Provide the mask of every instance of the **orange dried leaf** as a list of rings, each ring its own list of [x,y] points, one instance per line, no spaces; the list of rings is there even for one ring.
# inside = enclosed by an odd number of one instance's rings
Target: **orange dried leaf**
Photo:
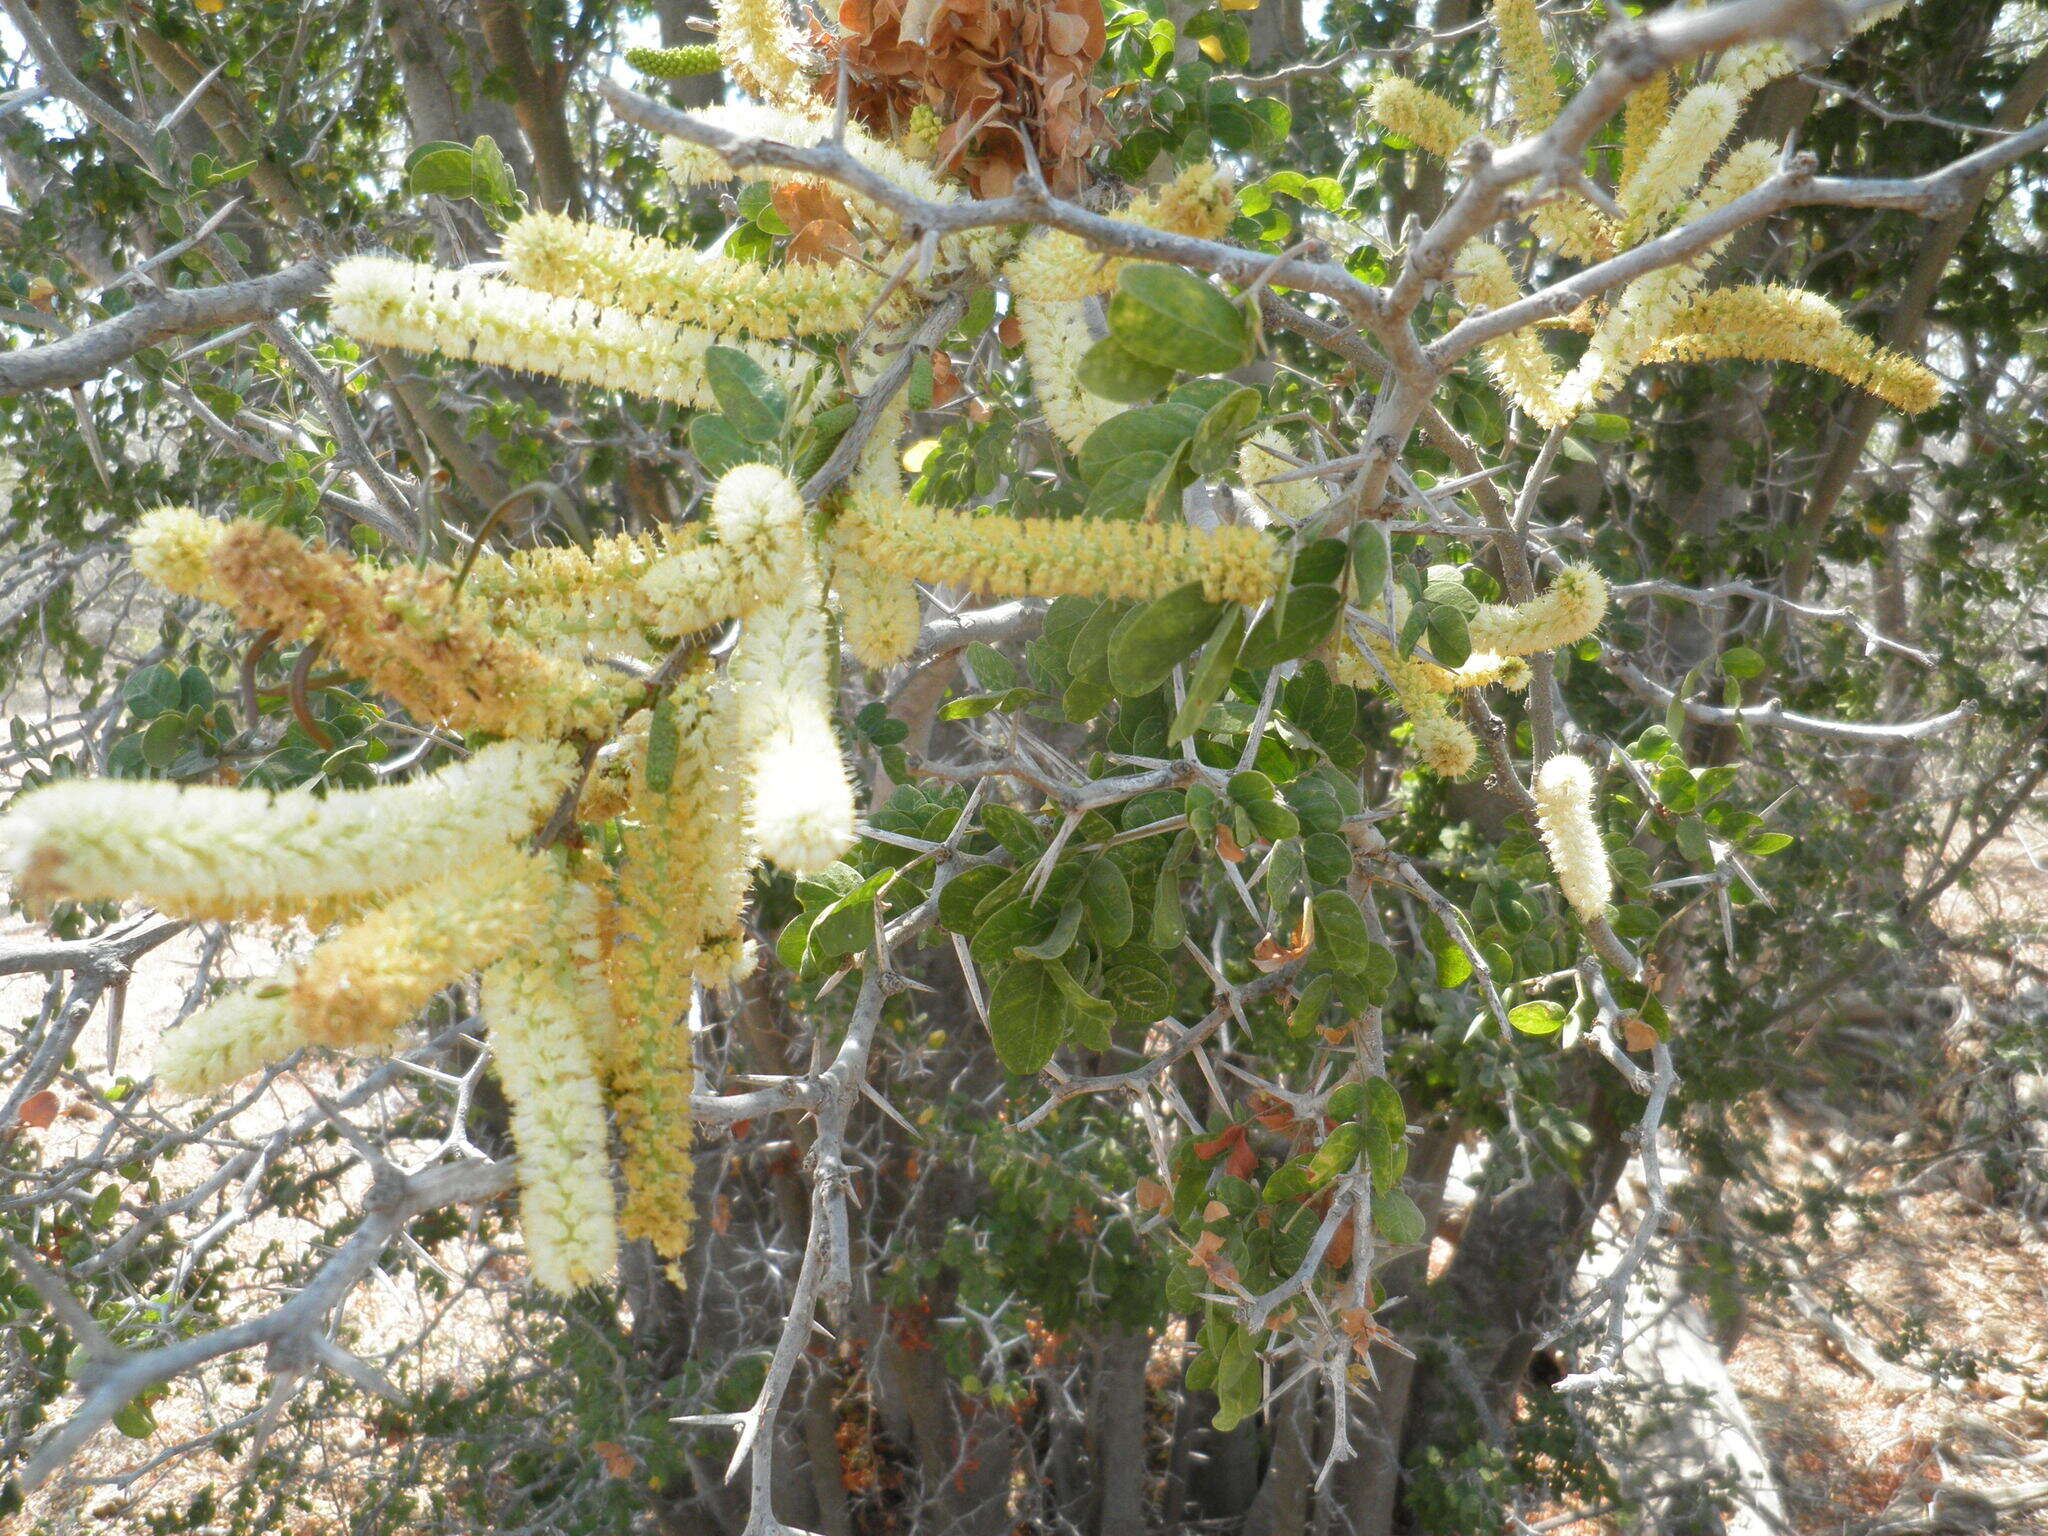
[[[60,1102],[55,1091],[45,1089],[31,1096],[21,1105],[18,1115],[19,1125],[38,1130],[46,1128],[55,1120]]]

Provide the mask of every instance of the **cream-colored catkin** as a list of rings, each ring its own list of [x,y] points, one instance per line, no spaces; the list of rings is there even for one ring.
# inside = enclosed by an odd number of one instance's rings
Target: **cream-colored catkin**
[[[1066,231],[1040,229],[1025,239],[1003,272],[1013,296],[1038,302],[1070,301],[1110,292],[1130,260],[1107,255]],[[1172,180],[1156,190],[1141,193],[1112,217],[1126,223],[1201,239],[1220,239],[1234,216],[1234,186],[1227,170],[1206,160],[1182,169]]]
[[[549,858],[504,845],[479,849],[468,862],[404,893],[327,939],[308,956],[292,985],[291,1008],[305,1038],[330,1047],[384,1041],[416,1015],[436,994],[513,949],[539,940],[558,875]]]
[[[841,623],[841,641],[862,666],[884,669],[910,658],[921,628],[921,604],[916,584],[908,577],[879,569],[860,553],[850,529],[859,524],[864,509],[886,508],[901,503],[905,495],[897,447],[907,416],[907,400],[900,389],[883,409],[848,481],[846,497],[851,512],[830,529],[825,543],[830,555],[830,585]]]
[[[763,857],[791,874],[812,874],[841,858],[856,836],[855,795],[833,721],[830,659],[821,589],[814,569],[789,597],[758,607],[746,622],[726,670],[742,714],[744,738],[752,755],[750,778],[750,824],[754,843]]]
[[[61,781],[24,794],[0,823],[0,865],[25,901],[144,899],[167,913],[218,915],[267,910],[274,900],[310,902],[404,890],[533,831],[552,810],[574,775],[577,754],[565,744],[502,742],[405,784],[316,795],[302,789],[277,792],[139,781]]]
[[[882,295],[885,275],[856,263],[798,263],[776,266],[685,248],[624,230],[585,223],[545,211],[532,211],[512,223],[501,238],[507,278],[530,289],[654,318],[670,324],[741,330],[760,338],[813,337],[858,330]],[[908,308],[908,289],[899,288],[881,311],[885,319]]]
[[[482,1003],[496,1069],[511,1105],[511,1128],[519,1156],[520,1218],[534,1278],[545,1288],[564,1295],[603,1279],[615,1266],[618,1239],[603,1091],[596,1051],[608,1048],[616,1033],[599,950],[596,897],[586,886],[565,882],[558,887],[546,942],[511,952],[485,972]]]
[[[1504,657],[1526,657],[1576,643],[1594,634],[1605,615],[1609,597],[1608,584],[1598,571],[1587,565],[1569,565],[1560,570],[1543,592],[1518,605],[1483,604],[1467,625],[1471,649]]]
[[[714,486],[708,520],[708,543],[674,548],[651,566],[637,584],[645,622],[667,636],[680,637],[751,612],[764,603],[780,600],[795,588],[807,567],[805,509],[798,487],[780,470],[765,464],[735,466]]]
[[[1676,105],[1633,177],[1620,187],[1617,199],[1625,215],[1619,237],[1621,245],[1632,245],[1659,231],[1671,215],[1681,209],[1699,182],[1705,165],[1736,125],[1741,99],[1727,87],[1711,82],[1688,91]]]
[[[1492,11],[1498,49],[1509,84],[1517,120],[1524,134],[1539,133],[1555,120],[1561,107],[1561,96],[1556,77],[1555,62],[1534,0],[1495,0]]]
[[[861,508],[842,520],[858,551],[883,570],[928,581],[953,583],[1019,596],[1073,595],[1144,600],[1197,581],[1210,601],[1255,603],[1277,592],[1285,562],[1276,539],[1264,530],[1235,524],[1200,531],[1183,524],[1158,524],[1090,519],[1017,518],[904,505]]]
[[[366,343],[515,369],[697,408],[716,407],[702,366],[707,348],[718,344],[746,352],[785,388],[795,391],[810,365],[785,356],[766,344],[697,327],[674,325],[648,315],[539,292],[498,279],[378,257],[356,257],[338,264],[329,290],[330,318],[337,328]]]
[[[1037,302],[1019,299],[1013,303],[1036,402],[1049,429],[1072,450],[1079,451],[1096,429],[1128,407],[1084,389],[1077,376],[1082,359],[1097,339],[1086,318],[1087,301]]]
[[[1701,361],[1719,358],[1793,362],[1827,372],[1909,414],[1924,411],[1939,402],[1942,382],[1931,370],[1904,354],[1879,346],[1849,327],[1839,312],[1819,295],[1775,284],[1731,288],[1698,295],[1668,321],[1664,335],[1647,349],[1647,360]]]
[[[1613,895],[1612,873],[1595,812],[1593,771],[1585,761],[1569,754],[1549,758],[1538,771],[1533,787],[1538,823],[1561,892],[1579,917],[1590,921],[1601,918]]]
[[[217,1091],[287,1057],[310,1044],[290,1007],[294,972],[290,967],[276,975],[247,983],[208,1003],[166,1033],[157,1047],[152,1071],[161,1087],[175,1096],[197,1096]]]
[[[1666,72],[1660,72],[1629,96],[1623,107],[1624,124],[1618,181],[1625,184],[1635,178],[1669,117],[1671,98],[1670,75]]]
[[[224,606],[230,601],[211,571],[210,560],[226,526],[188,506],[164,506],[144,514],[126,536],[133,570],[173,595],[193,598]]]
[[[807,45],[792,23],[784,0],[714,0],[715,36],[719,59],[730,79],[759,101],[780,107],[795,108],[809,102],[813,70]]]
[[[754,854],[746,833],[747,764],[753,750],[737,700],[705,669],[685,675],[656,709],[639,744],[620,832],[622,851],[617,878],[616,933],[610,952],[610,972],[622,1012],[673,1018],[686,1000],[692,978],[722,983],[737,978],[718,969],[726,960],[746,955],[742,917]]]
[[[1483,344],[1488,371],[1497,387],[1546,429],[1559,425],[1575,414],[1561,404],[1565,375],[1543,344],[1540,334],[1533,326],[1526,326]],[[1456,296],[1469,310],[1500,310],[1525,297],[1509,266],[1505,253],[1487,241],[1475,240],[1465,246],[1457,259],[1454,280]]]
[[[1479,117],[1465,108],[1402,76],[1387,76],[1376,85],[1367,98],[1367,112],[1378,124],[1441,159],[1451,159],[1465,143],[1484,134]]]

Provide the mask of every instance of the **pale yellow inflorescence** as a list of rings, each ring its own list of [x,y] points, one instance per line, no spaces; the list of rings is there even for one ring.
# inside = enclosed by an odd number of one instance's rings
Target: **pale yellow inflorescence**
[[[545,943],[513,951],[486,971],[482,995],[496,1069],[512,1106],[512,1132],[519,1156],[521,1223],[534,1276],[545,1287],[563,1295],[602,1279],[614,1268],[618,1243],[607,1126],[597,1052],[610,1047],[614,1031],[609,994],[602,981],[595,895],[584,885],[565,882],[558,887]]]
[[[1604,618],[1608,601],[1608,584],[1598,571],[1587,565],[1569,565],[1560,570],[1543,592],[1520,604],[1484,604],[1466,625],[1473,651],[1507,657],[1526,657],[1572,644],[1591,636]]]
[[[1013,305],[1032,382],[1034,397],[1050,431],[1077,452],[1096,429],[1128,407],[1084,389],[1077,376],[1082,359],[1098,339],[1087,321],[1088,300],[1037,302],[1019,299]]]
[[[1616,197],[1625,215],[1620,238],[1630,245],[1658,232],[1673,214],[1683,208],[1699,182],[1704,167],[1736,124],[1742,99],[1726,86],[1712,82],[1693,89],[1678,101],[1633,177],[1622,184]]]
[[[1015,297],[1040,302],[1074,300],[1111,291],[1129,260],[1104,254],[1074,234],[1044,228],[1027,237],[1004,269],[1004,278]],[[1234,186],[1227,170],[1205,160],[1184,168],[1162,188],[1141,193],[1113,217],[1130,224],[1202,239],[1220,239],[1234,216]]]
[[[290,1005],[294,971],[287,969],[277,975],[245,984],[203,1006],[166,1034],[158,1045],[152,1070],[161,1085],[173,1095],[196,1096],[211,1093],[288,1056],[309,1044]]]
[[[1451,159],[1464,144],[1483,135],[1483,127],[1477,116],[1467,109],[1404,77],[1389,75],[1377,84],[1367,99],[1367,111],[1381,126],[1441,159]]]
[[[804,40],[791,22],[784,0],[713,0],[719,62],[730,79],[757,100],[779,106],[796,106],[810,100],[813,73]]]
[[[1539,826],[1559,887],[1574,911],[1588,921],[1601,918],[1613,895],[1612,873],[1594,809],[1594,775],[1586,762],[1576,756],[1560,755],[1548,759],[1539,769],[1533,787]]]
[[[815,337],[859,329],[883,293],[884,275],[855,263],[798,263],[776,266],[685,248],[623,230],[586,223],[538,210],[513,222],[503,234],[501,250],[509,280],[540,292],[591,302],[674,324],[740,330],[762,338]],[[899,287],[880,313],[884,319],[907,308],[909,289]]]
[[[1524,134],[1533,134],[1547,128],[1560,112],[1561,100],[1553,57],[1534,0],[1495,0],[1492,15],[1501,60],[1509,81],[1516,117]]]
[[[23,795],[0,824],[0,867],[15,877],[19,894],[29,901],[142,899],[173,913],[263,911],[275,899],[310,901],[402,890],[530,832],[547,816],[574,775],[576,752],[565,744],[502,742],[404,785],[317,795],[301,790],[266,793],[233,788],[134,781],[59,781]]]
[[[737,466],[720,479],[711,496],[707,543],[677,547],[654,563],[638,581],[638,594],[647,622],[664,634],[681,637],[751,611],[788,593],[801,577],[807,560],[805,510],[800,491],[782,471],[764,464]]]
[[[496,279],[380,257],[357,257],[338,264],[329,291],[331,319],[338,328],[366,343],[502,366],[698,408],[715,406],[702,366],[707,348],[720,344],[746,352],[785,387],[794,390],[809,367],[764,344],[580,300],[542,293]]]
[[[1073,595],[1145,600],[1197,581],[1210,601],[1255,603],[1277,592],[1284,562],[1278,542],[1265,530],[1235,525],[1200,531],[1187,526],[1092,519],[1025,519],[897,504],[894,508],[862,507],[849,529],[857,550],[881,569],[936,582],[951,582],[1019,596]]]
[[[885,668],[907,659],[915,647],[921,623],[921,602],[911,578],[879,569],[858,551],[849,529],[859,523],[862,509],[901,504],[904,493],[897,446],[906,419],[907,403],[900,389],[884,408],[847,484],[847,502],[853,514],[833,526],[826,539],[831,561],[830,582],[841,621],[841,636],[846,647],[863,666]]]
[[[1484,343],[1488,371],[1497,386],[1546,428],[1571,418],[1558,404],[1565,377],[1534,328],[1526,326]],[[1509,266],[1505,253],[1487,241],[1475,240],[1465,245],[1457,260],[1454,281],[1458,299],[1469,309],[1500,310],[1525,297]]]
[[[1839,312],[1821,296],[1800,290],[1772,285],[1724,289],[1696,296],[1672,317],[1663,335],[1645,351],[1649,360],[1699,361],[1722,358],[1794,362],[1833,374],[1904,412],[1916,413],[1933,407],[1943,391],[1940,379],[1917,360],[1877,345],[1848,326]]]
[[[224,525],[187,506],[165,506],[145,513],[126,534],[133,570],[172,594],[224,605],[229,599],[210,568],[210,558],[224,531]]]
[[[354,1045],[384,1040],[414,1017],[437,993],[516,947],[538,940],[559,875],[546,857],[501,845],[479,848],[465,863],[400,895],[320,944],[300,967],[292,988],[291,1008],[303,1037],[325,1046]]]
[[[813,873],[838,860],[851,846],[856,832],[855,795],[833,723],[830,661],[822,593],[814,568],[788,597],[758,607],[745,621],[739,641],[727,665],[751,759],[750,833],[762,856],[793,874]]]

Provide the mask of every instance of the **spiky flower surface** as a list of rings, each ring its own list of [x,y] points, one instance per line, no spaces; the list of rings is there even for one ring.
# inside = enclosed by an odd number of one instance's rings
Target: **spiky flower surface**
[[[1590,766],[1581,758],[1562,754],[1548,759],[1538,771],[1533,788],[1541,834],[1561,891],[1578,915],[1589,920],[1600,918],[1613,895],[1612,874],[1594,810],[1594,778]]]

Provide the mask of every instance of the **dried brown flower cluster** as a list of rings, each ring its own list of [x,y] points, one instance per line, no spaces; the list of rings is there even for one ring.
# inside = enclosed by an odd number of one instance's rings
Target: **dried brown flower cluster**
[[[1098,91],[1089,80],[1106,42],[1101,0],[841,0],[838,34],[822,32],[814,39],[828,61],[817,88],[828,102],[835,97],[838,61],[846,62],[851,110],[869,127],[893,140],[908,129],[919,106],[942,124],[932,155],[939,170],[961,174],[981,196],[1004,196],[1035,159],[1052,191],[1069,196],[1085,184],[1084,161],[1104,130]]]

